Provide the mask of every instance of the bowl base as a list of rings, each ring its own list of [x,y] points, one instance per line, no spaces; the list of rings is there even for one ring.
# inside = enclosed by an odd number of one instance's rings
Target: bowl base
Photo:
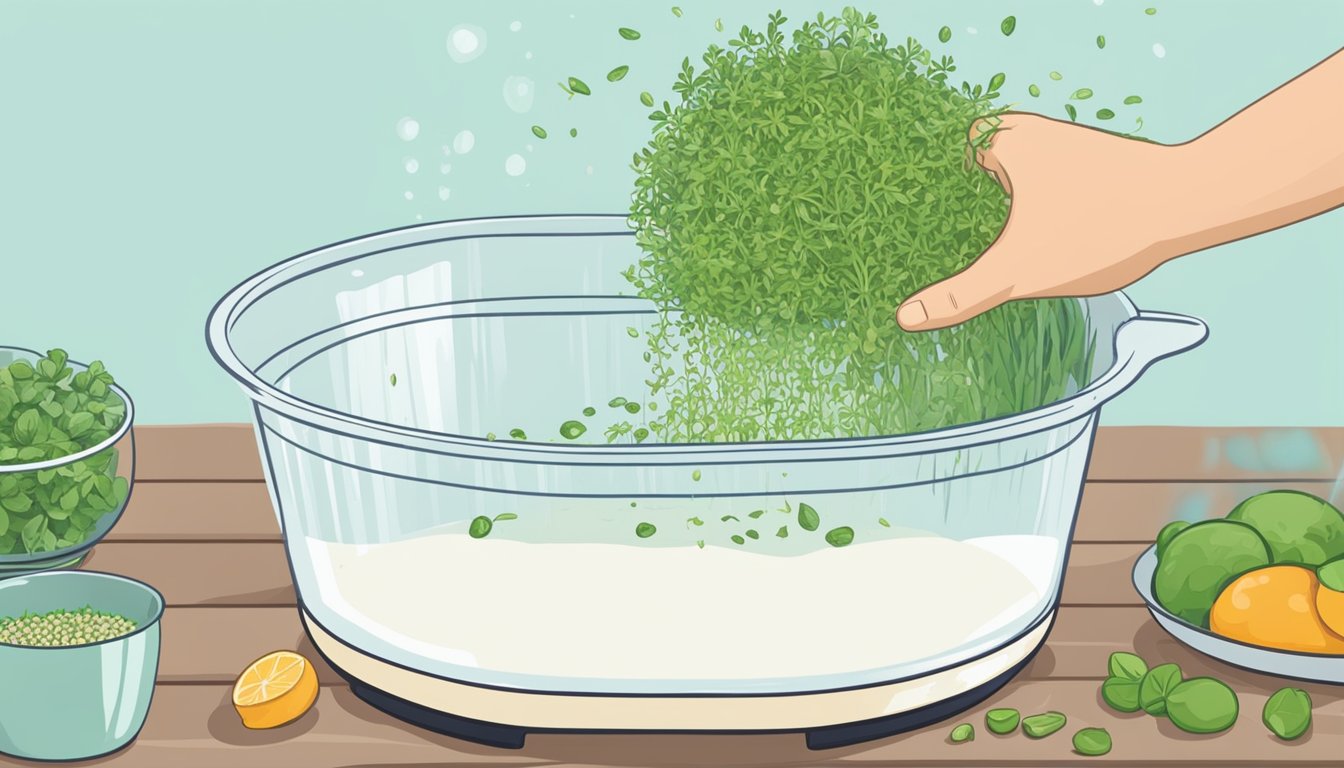
[[[7,565],[0,564],[0,580],[13,577],[30,575],[53,570],[78,568],[92,551],[86,550],[71,557],[64,555],[45,560],[37,560]]]
[[[803,733],[810,750],[831,749],[879,739],[934,724],[981,703],[1017,675],[1041,648],[1054,618],[1053,610],[1010,644],[978,658],[923,677],[855,689],[778,695],[581,695],[488,688],[417,673],[356,649],[327,633],[306,610],[299,609],[307,633],[323,659],[350,684],[353,694],[381,711],[425,729],[488,746],[520,750],[531,733]]]

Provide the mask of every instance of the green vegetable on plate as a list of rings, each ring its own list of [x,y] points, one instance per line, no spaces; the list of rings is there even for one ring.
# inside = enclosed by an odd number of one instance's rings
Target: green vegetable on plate
[[[1246,523],[1229,520],[1206,520],[1189,526],[1172,536],[1159,560],[1153,579],[1153,592],[1158,602],[1169,612],[1188,623],[1207,628],[1209,611],[1224,587],[1239,575],[1272,562],[1268,545],[1256,529]]]
[[[1179,728],[1190,733],[1202,734],[1221,732],[1231,727],[1236,721],[1239,711],[1239,704],[1236,695],[1224,682],[1208,677],[1196,677],[1178,684],[1168,695],[1166,701],[1167,715],[1171,722]]]
[[[1013,732],[1018,728],[1021,718],[1019,711],[1011,708],[993,708],[986,713],[986,727],[992,734],[1004,735]]]
[[[1309,694],[1301,689],[1286,687],[1277,691],[1267,700],[1262,713],[1262,720],[1265,725],[1275,736],[1286,741],[1290,741],[1298,738],[1305,733],[1312,723],[1312,702]]]

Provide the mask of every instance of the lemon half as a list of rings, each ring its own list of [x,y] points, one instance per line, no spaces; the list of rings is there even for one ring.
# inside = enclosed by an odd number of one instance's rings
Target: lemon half
[[[252,729],[273,728],[296,720],[311,708],[317,697],[319,686],[313,666],[303,655],[289,651],[276,651],[254,661],[244,670],[235,683],[232,693],[233,704],[246,727]]]

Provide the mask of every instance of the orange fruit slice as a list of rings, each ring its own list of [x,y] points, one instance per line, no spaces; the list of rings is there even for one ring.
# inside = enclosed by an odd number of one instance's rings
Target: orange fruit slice
[[[1264,567],[1249,572],[1232,581],[1216,599],[1210,612],[1209,627],[1216,634],[1250,644],[1290,651],[1330,654],[1344,654],[1344,638],[1332,631],[1323,620],[1317,609],[1318,592],[1322,591],[1314,570],[1304,567],[1283,565]]]
[[[273,728],[296,720],[311,708],[318,694],[318,682],[312,664],[300,654],[289,651],[277,651],[266,655],[249,664],[236,681],[232,693],[233,703],[245,726],[251,729]]]

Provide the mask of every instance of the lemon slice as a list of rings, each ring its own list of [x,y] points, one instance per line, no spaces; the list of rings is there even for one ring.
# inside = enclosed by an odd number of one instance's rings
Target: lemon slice
[[[300,717],[311,708],[318,694],[318,682],[312,664],[302,655],[289,651],[276,651],[254,661],[244,670],[235,683],[232,694],[233,703],[245,726],[251,729],[267,729],[286,724]]]

